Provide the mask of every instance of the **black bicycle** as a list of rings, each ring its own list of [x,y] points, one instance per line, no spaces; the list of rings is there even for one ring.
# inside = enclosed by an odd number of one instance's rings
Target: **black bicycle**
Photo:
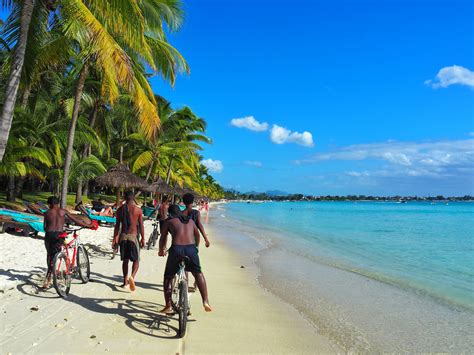
[[[157,241],[160,234],[159,231],[159,221],[154,221],[153,224],[153,230],[147,242],[147,250],[150,250],[152,246],[155,247]]]

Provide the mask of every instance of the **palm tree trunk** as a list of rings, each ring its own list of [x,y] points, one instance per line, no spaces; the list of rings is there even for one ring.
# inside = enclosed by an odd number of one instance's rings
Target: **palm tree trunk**
[[[75,131],[78,118],[81,101],[86,77],[88,72],[88,65],[89,64],[85,63],[80,73],[76,89],[74,104],[71,122],[69,131],[67,148],[66,153],[63,174],[63,181],[61,195],[61,208],[65,208],[67,203],[66,199],[68,190],[68,181],[70,169],[72,158],[74,141]]]
[[[16,47],[13,59],[9,78],[6,85],[5,100],[0,119],[0,160],[2,160],[5,152],[13,117],[13,112],[16,101],[21,74],[25,56],[28,33],[32,16],[33,9],[35,4],[35,0],[24,0],[21,13],[20,24],[20,35]]]
[[[120,145],[119,158],[119,163],[122,164],[123,162],[123,154],[124,150],[123,145]]]
[[[92,129],[94,127],[97,116],[98,110],[98,100],[96,100],[94,104],[93,108],[90,114],[89,120],[90,126]],[[78,204],[76,203],[82,202],[83,194],[83,182],[82,178],[78,178],[78,185],[76,193],[75,203]],[[89,152],[91,144],[87,143],[84,147],[82,158],[86,158],[89,154]],[[86,181],[87,185],[88,181]]]
[[[167,173],[166,183],[169,184],[171,173],[172,164],[173,160],[173,157],[171,157]]]
[[[22,108],[26,108],[31,91],[31,86],[29,83],[25,88],[25,89],[22,94],[21,101],[21,106]]]
[[[7,196],[7,201],[11,202],[15,202],[15,176],[11,175],[8,176]]]
[[[26,176],[21,176],[23,177],[20,177],[16,184],[15,189],[15,197],[22,198],[23,196],[23,188],[26,180]]]
[[[154,163],[152,162],[150,165],[150,166],[147,173],[145,181],[148,182],[149,179],[153,168]],[[135,198],[138,198],[141,194],[142,191],[138,191],[136,195],[135,193]],[[146,192],[145,194],[145,203],[146,201]]]

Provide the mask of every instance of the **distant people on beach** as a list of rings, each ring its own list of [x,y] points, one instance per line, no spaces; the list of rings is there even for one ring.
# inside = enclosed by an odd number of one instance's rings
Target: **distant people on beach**
[[[179,269],[179,264],[183,257],[188,256],[185,262],[186,266],[186,270],[191,272],[196,280],[201,295],[204,308],[206,312],[212,311],[208,298],[206,281],[201,269],[198,253],[198,248],[200,240],[199,230],[193,220],[187,217],[182,215],[178,205],[171,205],[169,208],[169,217],[163,224],[161,230],[161,235],[159,243],[159,256],[166,256],[166,249],[168,233],[172,235],[172,244],[168,251],[168,255],[164,275],[164,288],[165,308],[160,312],[167,313],[173,313],[171,302],[172,285],[172,281]]]
[[[50,196],[47,201],[47,203],[49,208],[44,216],[44,226],[45,234],[44,243],[47,254],[47,273],[43,284],[43,288],[47,288],[51,285],[51,280],[53,267],[52,263],[55,255],[61,250],[61,246],[64,242],[64,238],[60,237],[64,230],[65,218],[66,216],[75,223],[81,226],[85,226],[81,219],[77,218],[66,210],[60,208],[58,198],[54,196]]]
[[[145,240],[143,218],[142,210],[135,204],[133,192],[129,191],[125,193],[125,203],[117,211],[116,222],[114,232],[114,238],[112,244],[113,250],[119,244],[122,263],[123,279],[123,283],[120,287],[125,287],[129,285],[131,291],[135,291],[135,278],[139,267],[140,253],[140,248],[144,246]],[[128,268],[129,262],[132,262],[132,269],[130,278],[128,276]],[[140,241],[138,239],[138,234],[142,235]]]

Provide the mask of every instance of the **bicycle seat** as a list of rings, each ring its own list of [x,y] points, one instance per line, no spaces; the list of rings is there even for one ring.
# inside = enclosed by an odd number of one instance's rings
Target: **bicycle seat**
[[[58,238],[62,238],[63,239],[67,238],[68,234],[69,233],[65,231],[65,232],[60,233],[58,236]]]

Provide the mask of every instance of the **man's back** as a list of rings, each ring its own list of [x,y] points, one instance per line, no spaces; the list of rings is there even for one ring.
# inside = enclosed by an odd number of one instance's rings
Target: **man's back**
[[[53,207],[48,210],[45,215],[45,231],[57,231],[62,232],[64,227],[65,217],[66,211],[57,207]]]
[[[138,227],[140,224],[140,218],[142,215],[142,210],[137,206],[133,204],[125,204],[117,210],[117,215],[119,218],[121,225],[121,233],[125,234],[136,235],[138,234]],[[130,223],[129,225],[125,223],[126,217],[126,211],[128,210],[129,219]]]
[[[171,218],[166,221],[167,228],[172,236],[172,244],[177,245],[185,245],[196,244],[196,241],[195,237],[198,232],[195,224],[191,219],[188,223],[184,223],[178,218]]]

